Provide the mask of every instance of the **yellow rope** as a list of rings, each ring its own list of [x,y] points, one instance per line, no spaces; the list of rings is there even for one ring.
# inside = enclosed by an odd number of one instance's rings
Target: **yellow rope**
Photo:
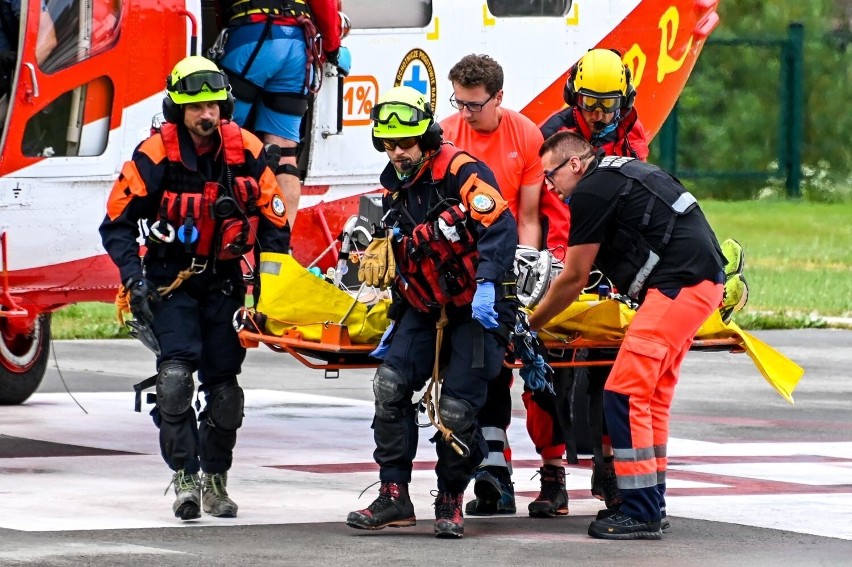
[[[129,292],[123,284],[119,289],[114,302],[116,306],[116,316],[119,323],[122,327],[125,323],[124,314],[131,313],[129,302]],[[197,273],[189,269],[181,271],[170,285],[161,287],[157,290],[160,295],[164,296],[170,293],[176,289],[185,281],[195,273]]]
[[[448,324],[448,319],[446,315],[446,307],[442,307],[441,314],[439,319],[436,324],[436,338],[435,357],[431,379],[424,392],[423,401],[427,414],[432,425],[441,432],[443,440],[448,444],[460,455],[465,456],[465,450],[457,443],[452,430],[448,428],[441,422],[439,411],[440,388],[442,380],[440,373],[440,358],[444,327]]]

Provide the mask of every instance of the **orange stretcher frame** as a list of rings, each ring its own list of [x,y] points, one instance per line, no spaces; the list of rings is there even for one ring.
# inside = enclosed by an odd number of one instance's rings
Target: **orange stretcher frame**
[[[333,377],[342,369],[376,368],[381,362],[368,355],[378,345],[372,344],[355,344],[351,342],[346,326],[327,322],[323,327],[320,341],[307,341],[298,330],[288,330],[281,336],[253,332],[245,328],[239,331],[238,335],[241,343],[245,348],[256,348],[262,343],[274,351],[288,353],[308,368],[325,370],[328,377]],[[608,366],[612,364],[612,360],[601,360],[597,361],[577,360],[577,352],[582,349],[616,349],[620,347],[622,340],[592,340],[584,339],[578,335],[574,340],[542,339],[548,351],[548,364],[555,368],[601,366]],[[734,353],[745,353],[742,339],[738,337],[713,339],[695,339],[690,350],[713,351],[728,351]],[[503,363],[509,368],[518,368],[522,366],[520,360],[507,360]]]

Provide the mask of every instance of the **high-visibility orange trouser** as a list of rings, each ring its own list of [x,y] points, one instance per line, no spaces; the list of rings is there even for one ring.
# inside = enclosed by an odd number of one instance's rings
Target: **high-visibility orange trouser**
[[[670,409],[681,364],[700,326],[720,304],[723,286],[708,280],[694,286],[671,290],[651,289],[630,324],[605,387],[604,396],[604,411],[614,451],[617,481],[623,500],[621,512],[640,521],[659,521],[664,508],[665,476],[667,461],[666,450],[669,427]]]

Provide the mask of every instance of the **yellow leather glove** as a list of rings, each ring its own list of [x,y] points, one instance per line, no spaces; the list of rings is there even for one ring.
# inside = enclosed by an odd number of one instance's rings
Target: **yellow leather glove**
[[[394,281],[396,274],[396,264],[390,239],[387,239],[388,244],[386,248],[387,252],[387,267],[381,289],[389,288]]]
[[[387,287],[388,257],[393,258],[391,248],[387,237],[379,237],[372,240],[365,251],[360,261],[358,275],[359,280],[369,286],[378,287],[382,288]]]

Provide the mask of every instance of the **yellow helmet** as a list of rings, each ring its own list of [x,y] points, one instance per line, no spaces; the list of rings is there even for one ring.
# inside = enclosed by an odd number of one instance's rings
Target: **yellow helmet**
[[[564,91],[564,100],[571,106],[578,106],[578,95],[588,95],[594,99],[605,112],[614,111],[618,108],[624,111],[628,110],[632,107],[635,97],[635,91],[632,86],[629,68],[625,66],[620,56],[616,51],[608,49],[594,49],[587,52],[570,70]]]
[[[427,131],[434,120],[431,105],[427,102],[424,94],[411,87],[405,86],[399,86],[390,89],[380,97],[376,105],[371,109],[372,131],[374,138],[400,138],[421,136]]]
[[[178,62],[166,80],[167,96],[177,105],[211,101],[227,101],[230,90],[230,86],[226,75],[211,61],[201,56],[189,56]]]

